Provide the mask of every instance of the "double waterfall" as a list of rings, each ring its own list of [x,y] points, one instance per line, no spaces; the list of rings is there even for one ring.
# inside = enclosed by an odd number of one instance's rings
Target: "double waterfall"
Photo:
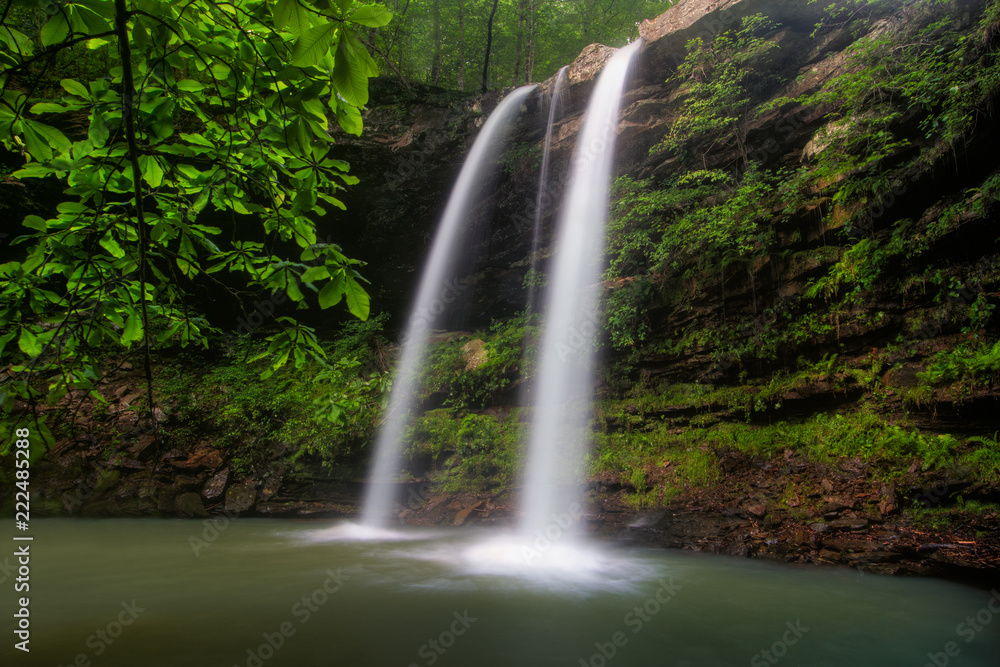
[[[579,517],[583,456],[590,438],[588,431],[594,380],[595,350],[609,185],[612,173],[618,117],[631,66],[641,46],[641,40],[623,47],[608,61],[594,88],[573,156],[568,186],[559,214],[544,306],[537,309],[544,323],[535,388],[519,530],[523,537],[531,537],[556,522],[560,530],[567,530],[567,518]],[[377,437],[375,459],[363,506],[362,524],[369,528],[384,528],[391,517],[402,460],[404,434],[413,419],[417,378],[427,353],[428,337],[443,310],[441,292],[463,252],[463,225],[477,201],[478,186],[488,175],[525,101],[536,86],[524,86],[510,93],[488,118],[462,168],[438,228],[409,317],[398,367],[388,403],[387,416]],[[547,184],[552,131],[566,74],[563,68],[553,83],[538,197],[540,210]],[[531,256],[532,268],[536,267],[542,214],[538,209]],[[529,311],[535,309],[536,294],[534,286],[529,293]]]

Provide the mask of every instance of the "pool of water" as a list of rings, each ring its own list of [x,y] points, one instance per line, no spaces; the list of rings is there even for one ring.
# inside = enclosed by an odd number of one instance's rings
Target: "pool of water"
[[[740,559],[605,544],[581,546],[567,539],[524,543],[494,531],[390,531],[371,533],[345,524],[224,518],[213,523],[175,520],[36,520],[31,524],[30,657],[14,649],[15,580],[12,533],[5,530],[6,547],[0,552],[3,646],[3,664],[214,667],[327,666],[605,666],[656,665],[706,667],[729,665],[847,666],[1000,665],[1000,594],[936,580],[886,578],[845,570],[780,566]]]

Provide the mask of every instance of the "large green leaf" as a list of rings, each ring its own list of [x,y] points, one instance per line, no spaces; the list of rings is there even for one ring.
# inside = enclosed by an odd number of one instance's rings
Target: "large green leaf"
[[[137,312],[131,312],[126,321],[121,338],[121,342],[127,345],[133,342],[141,340],[143,336],[143,330],[141,317]]]
[[[158,188],[163,184],[164,172],[163,167],[155,156],[149,156],[143,155],[138,158],[143,179],[151,188]]]
[[[297,37],[303,35],[312,25],[311,17],[307,9],[297,0],[277,0],[272,10],[275,26],[280,30],[287,30]]]
[[[292,64],[301,67],[307,67],[317,65],[330,49],[334,38],[338,32],[338,25],[334,23],[326,23],[314,27],[305,32],[295,43],[292,53]]]
[[[52,159],[54,155],[68,153],[71,148],[71,143],[62,132],[55,128],[36,121],[25,119],[23,123],[25,138],[25,143],[30,153],[39,161],[47,161]]]
[[[339,104],[337,108],[336,114],[338,122],[345,132],[359,136],[362,134],[363,126],[362,116],[360,110],[355,106],[351,105]]]
[[[35,335],[27,328],[23,328],[18,342],[19,348],[27,355],[33,358],[41,354],[42,346]]]
[[[357,9],[348,16],[347,20],[372,28],[382,27],[388,24],[392,18],[392,14],[384,5],[372,5],[361,7]]]
[[[338,45],[335,60],[335,66],[331,77],[339,95],[349,104],[359,107],[364,106],[368,100],[368,79],[367,68],[364,62],[357,56],[349,35],[345,34]]]
[[[61,86],[69,93],[86,99],[90,99],[90,92],[84,85],[72,79],[62,79],[60,82]]]
[[[343,273],[339,272],[331,275],[331,281],[325,285],[319,294],[319,302],[321,309],[326,309],[339,303],[343,297],[345,288],[345,282]]]
[[[346,276],[345,287],[345,293],[349,311],[356,317],[364,321],[368,319],[370,312],[370,298],[368,294],[360,284],[352,276]]]
[[[51,17],[47,23],[42,28],[40,33],[41,41],[43,46],[50,46],[58,43],[66,39],[70,33],[70,26],[67,20],[67,14],[63,11],[59,11]]]

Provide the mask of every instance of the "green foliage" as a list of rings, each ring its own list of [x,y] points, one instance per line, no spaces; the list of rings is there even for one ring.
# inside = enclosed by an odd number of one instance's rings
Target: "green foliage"
[[[593,474],[613,473],[636,492],[627,499],[634,507],[645,507],[668,501],[685,490],[705,488],[718,479],[720,472],[715,454],[690,437],[673,435],[667,425],[660,424],[648,431],[598,434],[596,456],[590,461]]]
[[[651,332],[646,310],[653,288],[652,281],[640,279],[626,282],[612,291],[606,301],[607,322],[606,327],[610,335],[610,341],[613,349],[620,350],[631,348],[645,341]]]
[[[427,457],[434,463],[430,476],[444,492],[483,491],[493,487],[510,488],[516,477],[522,431],[519,420],[513,415],[503,418],[485,414],[462,413],[452,409],[431,410],[421,416],[410,429],[408,439],[412,444],[410,451],[411,458]]]
[[[364,320],[370,311],[357,260],[346,258],[337,246],[318,241],[311,216],[324,214],[326,205],[344,208],[336,193],[358,179],[347,174],[348,164],[332,157],[328,117],[336,117],[344,131],[360,134],[360,108],[368,101],[367,82],[378,70],[355,31],[384,25],[391,15],[380,5],[249,0],[226,6],[200,0],[183,5],[137,0],[119,6],[109,0],[79,0],[46,17],[37,35],[27,35],[6,22],[0,32],[0,142],[23,156],[25,164],[12,175],[19,180],[58,178],[67,186],[53,218],[30,214],[18,239],[25,259],[0,266],[0,349],[17,373],[43,373],[51,401],[71,390],[94,392],[94,352],[98,349],[207,344],[212,328],[191,306],[190,287],[194,280],[240,296],[239,282],[260,294],[282,292],[302,309],[312,297],[324,309],[345,300],[351,313]],[[57,100],[36,101],[37,84],[49,57],[84,44],[114,64],[87,82],[63,78]],[[277,320],[285,329],[270,338],[268,375],[292,359],[297,367],[324,355],[312,331],[289,316]],[[8,395],[32,402],[39,394],[26,375],[9,386]]]
[[[961,344],[952,350],[942,350],[928,360],[927,370],[918,376],[920,380],[931,385],[939,385],[956,383],[970,390],[978,386],[987,386],[997,379],[1000,374],[1000,341],[991,345],[982,341]]]
[[[588,44],[599,43],[617,47],[636,37],[639,21],[656,17],[673,4],[676,0],[566,0],[559,2],[536,0],[499,0],[494,20],[488,86],[494,88],[543,80],[574,59]],[[477,90],[482,77],[487,25],[494,0],[385,0],[396,17],[391,29],[374,34],[372,42],[373,51],[384,68],[407,78],[453,89]]]
[[[746,161],[746,135],[754,113],[751,101],[751,87],[759,82],[760,75],[751,65],[778,45],[759,36],[774,28],[773,24],[760,13],[743,19],[739,29],[726,32],[707,45],[700,36],[687,42],[687,55],[676,71],[673,79],[682,85],[683,102],[680,113],[661,143],[651,149],[651,153],[663,151],[677,151],[692,141],[707,142],[707,147],[703,149],[702,157],[723,141],[734,137]]]
[[[1000,64],[991,53],[983,34],[957,30],[959,17],[946,17],[929,25],[897,34],[882,30],[858,41],[849,48],[851,62],[835,80],[797,100],[806,106],[833,107],[826,130],[817,139],[817,164],[811,175],[816,182],[828,183],[851,177],[834,192],[834,203],[862,207],[889,190],[889,179],[881,168],[888,158],[911,146],[912,142],[904,137],[899,129],[916,121],[925,133],[929,154],[936,154],[941,150],[934,145],[954,145],[984,114],[983,105],[1000,85]],[[981,18],[980,31],[985,34],[999,10],[995,0],[991,0]],[[928,6],[934,0],[923,0]]]
[[[1000,482],[1000,443],[997,438],[998,433],[994,433],[993,437],[977,437],[969,438],[968,445],[979,445],[979,447],[961,457],[961,464],[971,468],[976,479],[993,484]]]
[[[484,408],[519,382],[534,359],[532,348],[524,349],[525,340],[537,337],[538,325],[529,323],[527,317],[523,314],[511,319],[494,322],[489,332],[480,332],[461,339],[439,343],[430,347],[418,384],[421,395],[425,399],[435,394],[443,394],[445,405],[461,408]],[[471,341],[476,339],[485,341],[482,350],[483,357],[475,367],[470,367],[462,348]]]

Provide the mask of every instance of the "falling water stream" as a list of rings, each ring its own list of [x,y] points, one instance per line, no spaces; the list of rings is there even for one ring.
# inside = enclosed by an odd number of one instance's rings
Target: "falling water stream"
[[[525,474],[525,489],[521,502],[521,534],[528,536],[555,527],[579,516],[582,455],[589,438],[587,432],[591,406],[594,363],[594,345],[610,181],[620,106],[632,63],[641,48],[641,40],[620,49],[606,64],[592,94],[574,153],[569,184],[556,231],[554,254],[543,316],[544,327],[534,392],[533,413]]]
[[[386,418],[379,431],[376,441],[374,462],[363,504],[362,524],[370,529],[384,526],[390,515],[395,497],[397,475],[400,470],[403,438],[411,418],[416,380],[427,350],[427,338],[437,318],[454,296],[447,292],[447,282],[464,250],[460,243],[466,228],[467,219],[476,203],[480,184],[496,165],[496,157],[500,146],[508,135],[523,102],[536,86],[519,87],[505,98],[489,117],[476,140],[462,168],[438,227],[429,257],[426,262],[409,318],[402,349],[389,399]]]
[[[558,114],[564,104],[564,91],[567,78],[568,66],[564,66],[558,72],[552,85],[547,126],[539,178],[539,186],[536,200],[535,217],[530,259],[530,281],[527,302],[527,310],[529,314],[534,313],[536,297],[538,290],[537,279],[539,262],[538,253],[540,248],[541,230],[545,213],[553,203],[554,192],[549,190],[549,174],[550,156],[553,131]]]

